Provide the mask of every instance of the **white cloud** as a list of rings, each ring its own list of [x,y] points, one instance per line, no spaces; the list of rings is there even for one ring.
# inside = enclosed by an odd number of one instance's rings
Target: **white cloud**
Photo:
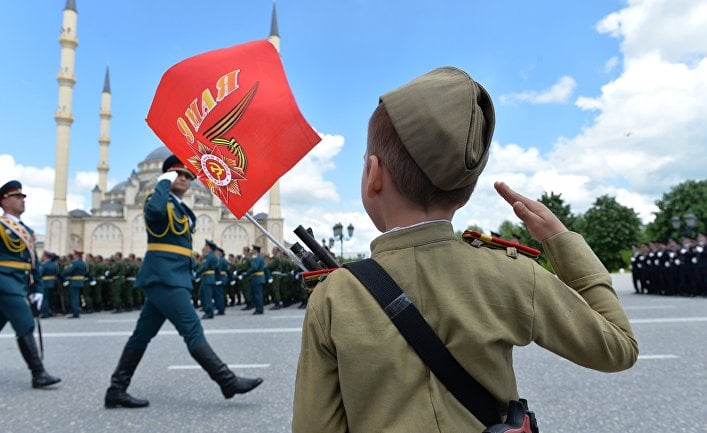
[[[629,0],[629,6],[604,18],[596,26],[597,32],[609,34],[622,40],[621,45],[625,58],[639,58],[654,52],[668,62],[688,62],[697,57],[703,57],[707,52],[707,3],[697,0]]]
[[[613,71],[614,70],[619,66],[620,60],[617,56],[613,56],[605,63],[604,67],[604,71],[608,73]]]
[[[344,137],[340,135],[320,134],[323,140],[317,145],[287,173],[282,177],[280,183],[283,202],[306,206],[315,206],[319,203],[337,203],[340,199],[339,195],[333,182],[324,179],[324,174],[328,171],[336,169],[332,159],[339,154],[344,144]]]
[[[573,92],[576,87],[576,82],[571,76],[563,76],[553,85],[549,88],[541,91],[529,91],[505,95],[500,96],[501,103],[521,103],[540,104],[563,103],[568,101]]]

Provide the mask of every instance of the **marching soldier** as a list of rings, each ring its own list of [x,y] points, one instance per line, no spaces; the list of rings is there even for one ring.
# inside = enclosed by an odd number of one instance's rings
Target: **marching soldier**
[[[228,275],[227,271],[229,263],[224,256],[225,252],[220,246],[214,251],[218,261],[215,277],[216,281],[215,283],[213,296],[217,315],[225,315],[225,300],[226,302],[225,293],[228,282]]]
[[[237,377],[212,349],[205,337],[201,323],[190,301],[192,278],[191,262],[192,256],[192,236],[197,218],[182,200],[195,177],[176,156],[172,155],[164,161],[162,169],[163,173],[157,180],[154,192],[148,196],[144,204],[145,226],[147,233],[147,250],[135,284],[144,291],[144,303],[133,334],[127,341],[111,379],[111,384],[105,395],[105,408],[125,407],[132,408],[149,406],[149,401],[132,397],[127,391],[132,377],[151,339],[156,335],[166,319],[171,322],[185,341],[190,354],[219,386],[224,397],[228,399],[239,393],[246,393],[263,383],[261,378],[252,379]]]
[[[251,275],[250,287],[251,285],[251,295],[253,306],[255,310],[253,314],[264,314],[263,305],[264,301],[263,296],[263,289],[266,279],[266,272],[265,261],[263,257],[260,253],[261,247],[259,244],[252,244],[253,256],[249,267],[239,278],[243,279]]]
[[[43,388],[58,383],[61,379],[47,373],[42,362],[33,333],[35,326],[31,305],[37,310],[41,309],[43,295],[39,265],[36,255],[34,232],[21,221],[20,217],[25,210],[25,196],[20,181],[12,180],[0,187],[0,206],[5,213],[0,219],[0,331],[9,320],[15,332],[20,351],[32,374],[32,388]],[[30,305],[27,302],[28,292]]]
[[[74,250],[71,263],[62,273],[63,279],[68,282],[69,298],[69,302],[72,315],[68,318],[79,318],[81,309],[81,300],[80,296],[86,280],[86,276],[88,272],[86,264],[83,260],[83,252],[79,250]]]
[[[54,314],[51,303],[56,290],[58,270],[57,261],[58,257],[53,253],[45,251],[42,256],[41,271],[42,284],[44,299],[41,306],[41,318],[47,318],[53,316]]]
[[[214,288],[216,284],[216,273],[218,265],[218,259],[215,252],[219,246],[207,239],[202,250],[203,257],[203,261],[196,274],[200,281],[200,297],[202,308],[204,313],[201,319],[213,319],[214,313],[213,301],[214,293]]]

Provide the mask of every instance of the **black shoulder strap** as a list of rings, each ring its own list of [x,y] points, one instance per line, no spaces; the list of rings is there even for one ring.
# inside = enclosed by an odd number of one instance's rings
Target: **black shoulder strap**
[[[501,423],[495,398],[461,366],[428,324],[413,303],[384,269],[372,259],[365,259],[360,261],[350,262],[343,265],[369,290],[404,337],[435,375],[455,397],[478,419],[486,426]]]

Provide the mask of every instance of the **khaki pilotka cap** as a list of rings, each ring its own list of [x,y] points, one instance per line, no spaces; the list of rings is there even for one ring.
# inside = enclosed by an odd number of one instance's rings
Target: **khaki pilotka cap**
[[[472,185],[485,167],[495,124],[494,108],[488,92],[465,72],[453,67],[443,67],[434,70],[380,97],[380,101],[384,106],[402,142],[417,164],[434,185],[445,192]]]

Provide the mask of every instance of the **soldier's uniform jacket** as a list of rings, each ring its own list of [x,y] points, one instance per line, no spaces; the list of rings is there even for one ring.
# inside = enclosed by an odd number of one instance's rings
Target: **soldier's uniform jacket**
[[[220,281],[223,286],[226,286],[228,283],[228,273],[227,271],[229,266],[229,262],[225,257],[221,256],[222,257],[218,257],[217,276],[217,280]]]
[[[146,287],[154,285],[187,288],[191,287],[192,276],[191,272],[192,254],[192,233],[195,227],[196,218],[192,211],[185,204],[180,202],[170,192],[171,183],[167,180],[162,180],[157,183],[154,191],[147,199],[144,206],[145,225],[147,232],[147,250],[136,278],[135,287]]]
[[[62,278],[69,281],[69,287],[74,288],[83,288],[85,280],[88,276],[88,269],[86,264],[81,257],[76,259],[72,260],[71,264],[62,272]]]
[[[451,223],[444,221],[426,223],[385,233],[371,243],[372,256],[392,277],[410,298],[440,338],[465,369],[495,396],[500,408],[518,395],[512,359],[512,348],[533,342],[579,365],[602,371],[618,371],[630,367],[637,359],[638,347],[627,318],[611,285],[611,277],[580,235],[570,232],[559,234],[545,241],[543,247],[558,276],[549,273],[530,258],[520,255],[515,258],[507,256],[506,250],[472,246],[456,239]],[[315,288],[310,298],[304,322],[294,401],[293,432],[465,432],[482,431],[485,427],[469,413],[430,371],[406,341],[374,298],[348,270],[337,269]]]
[[[115,259],[111,265],[109,275],[112,280],[121,282],[125,279],[127,270],[124,258]]]
[[[266,280],[266,269],[264,257],[259,253],[253,256],[248,269],[245,274],[251,276],[251,283],[260,284],[264,284]],[[269,271],[268,274],[269,277]]]
[[[46,260],[41,263],[40,271],[42,283],[42,287],[45,289],[50,289],[56,287],[56,278],[59,273],[57,262],[57,260]]]
[[[34,233],[31,229],[9,215],[0,216],[0,294],[25,296],[29,292],[43,293],[41,282],[40,265],[36,254],[34,242]]]
[[[218,258],[213,251],[211,251],[204,256],[203,257],[203,261],[198,270],[197,271],[197,276],[201,278],[201,284],[207,284],[214,285],[216,281],[215,274],[219,265]]]

